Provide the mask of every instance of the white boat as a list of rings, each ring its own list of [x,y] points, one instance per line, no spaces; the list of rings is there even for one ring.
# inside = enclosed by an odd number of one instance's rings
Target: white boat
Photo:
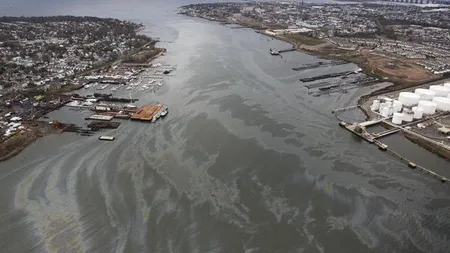
[[[118,87],[115,87],[110,90],[112,91],[117,91],[118,89]]]
[[[86,89],[90,88],[90,86],[91,85],[87,84],[83,87]]]
[[[99,140],[111,141],[115,140],[115,137],[113,136],[101,136],[100,135]]]
[[[133,104],[133,101],[131,95],[131,91],[129,94],[130,104],[125,105],[126,108],[131,108],[129,109],[133,108],[131,109],[137,108],[137,106]]]

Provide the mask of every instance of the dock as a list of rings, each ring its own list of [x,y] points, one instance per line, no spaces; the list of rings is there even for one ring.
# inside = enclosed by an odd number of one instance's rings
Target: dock
[[[293,47],[291,48],[279,50],[277,51],[280,53],[288,52],[293,51],[295,51],[297,49]]]
[[[96,114],[94,115],[90,115],[92,116],[85,118],[88,120],[94,120],[107,121],[111,121],[113,118],[113,116],[105,115],[100,115]]]
[[[151,121],[155,118],[153,117],[156,116],[161,110],[163,106],[162,104],[158,104],[156,105],[147,105],[139,107],[135,113],[131,116],[131,120]]]
[[[271,48],[270,50],[270,54],[273,55],[280,55],[282,53],[287,52],[294,51],[297,49],[294,47],[285,49],[280,50],[274,49]]]
[[[319,62],[310,64],[306,64],[302,66],[293,68],[291,69],[295,71],[300,71],[305,70],[319,68],[333,66],[342,65],[347,63],[337,62],[331,62],[327,63],[320,61]]]
[[[389,129],[389,130],[378,133],[375,133],[373,134],[375,139],[377,139],[385,137],[391,135],[400,131],[401,131],[401,128],[395,128],[393,129]]]
[[[98,121],[94,121],[86,126],[92,129],[117,129],[121,123],[119,122],[112,122]]]
[[[430,170],[418,165],[410,160],[391,149],[385,144],[379,141],[379,138],[381,138],[401,131],[412,132],[402,127],[398,127],[394,125],[394,128],[389,129],[380,133],[375,134],[371,134],[366,131],[366,127],[381,123],[385,123],[388,121],[384,119],[363,122],[359,124],[349,124],[345,122],[340,122],[339,125],[343,127],[355,135],[370,143],[375,144],[381,150],[389,153],[395,156],[401,160],[406,162],[407,166],[412,169],[418,169],[438,179],[443,183],[448,182],[449,179]]]
[[[302,82],[312,82],[317,80],[321,80],[324,79],[337,77],[349,75],[357,72],[354,71],[345,71],[343,72],[333,73],[322,75],[311,77],[298,79]]]

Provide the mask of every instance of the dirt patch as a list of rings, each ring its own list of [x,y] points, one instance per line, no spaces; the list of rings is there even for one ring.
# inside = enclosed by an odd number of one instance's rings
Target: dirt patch
[[[407,60],[403,60],[384,56],[376,55],[367,52],[364,56],[367,62],[368,66],[374,69],[379,73],[390,78],[399,79],[403,82],[408,82],[412,83],[426,80],[437,77],[423,68]]]

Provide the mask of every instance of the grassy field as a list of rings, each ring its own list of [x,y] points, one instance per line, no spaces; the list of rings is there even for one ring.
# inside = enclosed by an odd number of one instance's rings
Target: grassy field
[[[309,46],[314,46],[322,44],[326,43],[325,42],[319,39],[304,35],[296,34],[289,34],[285,35],[285,37],[292,41],[295,44],[301,44]]]

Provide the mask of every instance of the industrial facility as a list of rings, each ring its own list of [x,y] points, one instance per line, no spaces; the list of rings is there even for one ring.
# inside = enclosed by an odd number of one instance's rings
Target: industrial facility
[[[450,82],[447,82],[441,85],[431,85],[428,89],[420,88],[415,89],[414,92],[400,92],[397,99],[393,99],[388,97],[380,97],[372,102],[371,108],[372,112],[378,113],[380,115],[384,118],[392,117],[391,121],[393,124],[400,125],[405,122],[411,122],[416,119],[422,119],[423,116],[430,116],[435,114],[438,112],[450,112]]]

